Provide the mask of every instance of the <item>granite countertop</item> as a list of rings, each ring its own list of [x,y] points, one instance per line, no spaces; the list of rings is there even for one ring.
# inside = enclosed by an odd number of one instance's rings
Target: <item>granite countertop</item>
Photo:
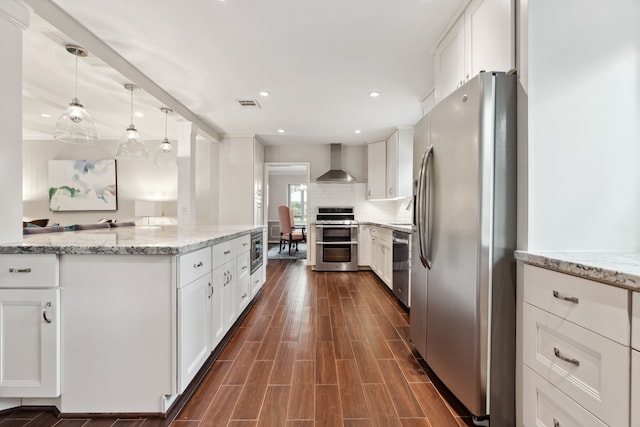
[[[516,259],[529,264],[562,272],[632,290],[640,291],[640,252],[622,251],[618,252],[594,251],[516,251],[515,255]]]
[[[208,246],[230,240],[257,230],[264,230],[264,226],[226,226],[222,227],[201,225],[195,226],[186,226],[167,225],[154,227],[124,227],[66,232],[25,235],[22,242],[5,244],[0,245],[0,254],[131,254],[154,255],[171,255],[187,253]]]
[[[358,223],[361,225],[374,225],[380,227],[398,231],[409,232],[407,233],[412,233],[412,224],[408,223],[393,223],[387,222],[365,221],[359,221]]]

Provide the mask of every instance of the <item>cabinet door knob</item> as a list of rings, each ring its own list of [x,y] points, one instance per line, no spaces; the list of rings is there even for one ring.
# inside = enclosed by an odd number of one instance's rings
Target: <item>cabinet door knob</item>
[[[51,302],[47,302],[43,310],[43,313],[42,313],[44,321],[49,324],[53,322],[52,321],[48,316],[48,311],[52,306]]]

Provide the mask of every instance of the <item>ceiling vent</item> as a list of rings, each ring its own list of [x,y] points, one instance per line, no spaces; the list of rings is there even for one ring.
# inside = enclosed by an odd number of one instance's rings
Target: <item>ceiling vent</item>
[[[246,108],[261,108],[257,100],[245,100],[241,99],[237,101],[239,103],[241,107]]]

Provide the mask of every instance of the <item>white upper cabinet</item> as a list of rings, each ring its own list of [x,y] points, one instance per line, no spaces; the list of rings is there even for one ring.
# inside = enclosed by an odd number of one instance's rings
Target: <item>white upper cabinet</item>
[[[387,155],[386,164],[386,198],[391,198],[410,197],[412,193],[413,140],[413,131],[409,129],[398,129],[386,140],[386,151]]]
[[[367,195],[368,199],[389,199],[412,196],[413,131],[409,129],[396,129],[387,140],[369,144],[368,149],[368,188]]]
[[[467,73],[474,77],[481,71],[507,71],[515,67],[515,20],[513,0],[475,0],[468,7],[465,13],[465,45],[470,47],[466,49],[467,61]]]
[[[515,67],[515,9],[513,0],[473,0],[460,17],[437,46],[435,52],[435,97],[438,102],[481,71],[507,71]]]
[[[385,198],[386,188],[386,141],[380,141],[374,143],[368,144],[367,148],[368,154],[368,186],[367,197],[370,199],[381,199]]]
[[[436,102],[444,98],[462,84],[465,77],[465,48],[464,25],[464,17],[461,17],[454,25],[441,42],[436,49],[435,56],[435,94]]]

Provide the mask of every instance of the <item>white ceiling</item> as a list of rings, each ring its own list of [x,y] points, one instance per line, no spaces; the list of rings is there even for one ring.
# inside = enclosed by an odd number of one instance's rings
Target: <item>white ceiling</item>
[[[361,144],[386,138],[396,126],[413,125],[420,116],[420,103],[433,87],[433,47],[447,25],[466,0],[325,0],[318,2],[299,0],[192,0],[188,1],[152,0],[54,0],[56,5],[103,41],[131,64],[207,123],[230,135],[257,135],[265,144],[325,144],[332,143]],[[65,28],[57,29],[35,15],[24,38],[24,134],[26,139],[51,138],[57,117],[73,97],[75,57],[65,51],[64,45],[71,42],[82,44],[82,40],[71,40]],[[78,76],[79,98],[96,121],[103,139],[117,139],[129,123],[129,95],[122,86],[128,80],[90,52],[90,56],[79,60]],[[164,132],[164,115],[158,109],[164,105],[143,90],[134,94],[134,107],[146,116],[133,119],[143,138],[162,139]],[[262,108],[241,108],[237,99],[256,99]],[[169,125],[169,138],[175,138],[173,127],[175,114]],[[378,99],[367,96],[373,89],[382,92]],[[263,89],[272,93],[268,98],[258,95]],[[51,114],[49,119],[38,116],[43,112]],[[44,0],[27,0],[31,5]]]

